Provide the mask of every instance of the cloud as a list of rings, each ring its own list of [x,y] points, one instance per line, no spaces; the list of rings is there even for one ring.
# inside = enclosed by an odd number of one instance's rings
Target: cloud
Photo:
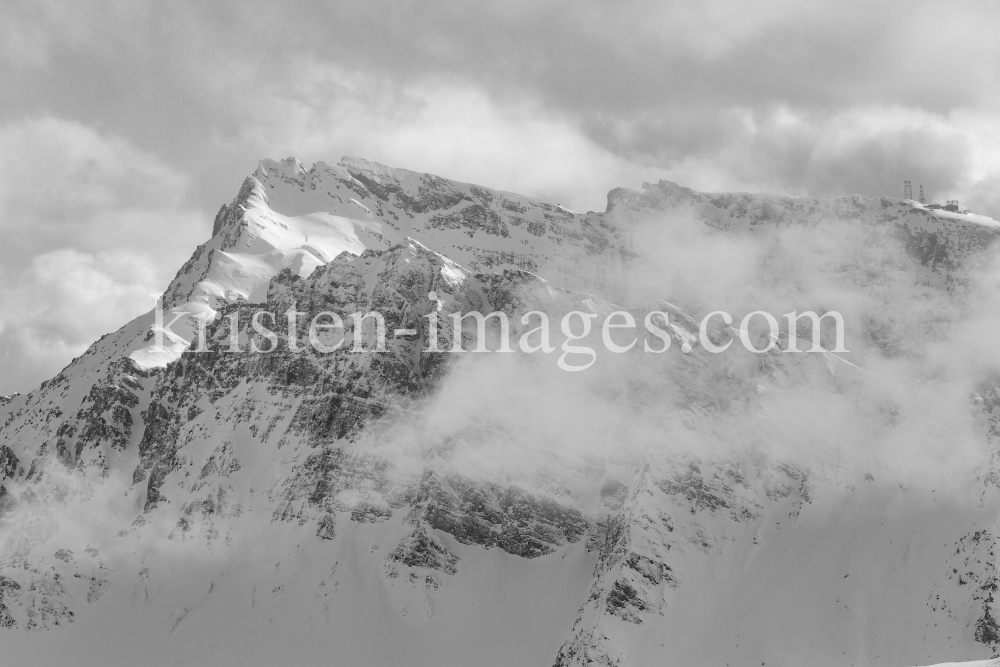
[[[703,190],[738,190],[829,197],[855,193],[901,195],[901,180],[910,179],[936,201],[954,198],[976,211],[1000,217],[1000,155],[997,150],[1000,46],[990,33],[1000,6],[966,3],[894,2],[808,6],[788,1],[679,3],[517,2],[483,6],[435,1],[412,6],[378,0],[289,7],[260,2],[181,3],[149,7],[111,1],[86,6],[52,0],[38,3],[6,3],[0,10],[0,67],[10,92],[0,99],[1,274],[8,286],[40,256],[67,247],[94,258],[111,251],[149,257],[162,283],[207,233],[212,212],[230,199],[261,156],[335,160],[345,153],[548,199],[579,210],[602,209],[608,189],[666,178]]]
[[[17,81],[28,93],[0,102],[1,112],[34,112],[40,108],[112,125],[132,142],[184,167],[202,208],[218,206],[261,156],[335,159],[344,153],[358,153],[390,163],[505,187],[507,183],[536,183],[536,172],[559,174],[578,184],[571,193],[557,186],[555,192],[585,209],[613,185],[633,185],[651,171],[692,186],[832,196],[851,193],[896,194],[904,177],[987,207],[974,184],[993,177],[979,169],[968,145],[949,144],[950,137],[996,131],[998,49],[988,15],[1000,9],[967,3],[850,3],[819,7],[790,2],[742,3],[516,3],[482,7],[435,1],[411,7],[376,1],[294,8],[258,3],[204,6],[173,4],[149,12],[109,5],[83,13],[54,2],[15,14],[20,34],[39,34],[45,58],[24,58]],[[829,143],[847,123],[885,134],[832,152]],[[910,120],[923,117],[929,125],[915,131]],[[528,151],[529,158],[512,160],[513,151]],[[978,116],[975,131],[963,120]],[[880,121],[901,118],[898,128]]]
[[[188,232],[185,226],[191,221],[170,217],[183,205],[186,177],[118,136],[99,133],[81,123],[47,117],[0,125],[0,206],[3,212],[0,226],[7,240],[0,253],[5,268],[22,268],[37,254],[62,246],[71,246],[93,252],[114,248],[136,248],[149,251],[154,241],[161,250],[165,242],[169,248],[177,231]],[[154,214],[159,218],[155,223],[142,215]]]
[[[636,182],[656,176],[655,171],[637,166],[588,140],[573,125],[530,102],[499,106],[484,93],[443,79],[396,88],[384,80],[310,62],[304,69],[313,74],[300,82],[295,94],[274,98],[251,114],[238,136],[228,140],[234,145],[259,145],[267,155],[290,153],[308,162],[348,154],[360,155],[391,165],[526,194],[585,210],[604,210],[606,193],[621,182]]]
[[[101,134],[79,123],[46,117],[0,126],[0,231],[6,241],[0,247],[0,393],[27,390],[56,372],[98,338],[150,308],[149,294],[163,288],[196,244],[208,235],[208,216],[184,205],[185,177],[117,136]]]

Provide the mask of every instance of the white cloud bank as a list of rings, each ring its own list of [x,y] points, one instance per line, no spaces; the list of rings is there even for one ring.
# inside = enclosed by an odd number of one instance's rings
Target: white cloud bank
[[[51,376],[103,334],[114,330],[151,306],[149,294],[163,287],[206,230],[206,216],[184,205],[186,177],[118,137],[101,134],[79,123],[45,117],[0,126],[0,252],[0,394],[27,390]]]

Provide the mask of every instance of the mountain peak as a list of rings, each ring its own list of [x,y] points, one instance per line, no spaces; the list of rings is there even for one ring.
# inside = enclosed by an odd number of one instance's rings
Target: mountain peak
[[[162,296],[167,322],[177,312],[206,315],[207,353],[189,349],[197,332],[182,320],[169,333],[148,313],[101,339],[55,378],[30,394],[0,401],[0,632],[52,629],[43,645],[121,654],[117,645],[79,640],[96,608],[124,635],[175,663],[217,645],[247,646],[244,661],[294,655],[315,663],[335,654],[343,664],[472,664],[476,646],[489,646],[499,664],[811,664],[829,654],[859,664],[900,664],[989,655],[1000,648],[996,550],[1000,501],[998,381],[982,353],[958,379],[943,377],[937,362],[953,347],[979,350],[973,304],[996,310],[972,270],[993,257],[1000,233],[995,225],[891,198],[808,199],[744,193],[703,193],[669,181],[610,191],[606,213],[578,213],[537,199],[347,156],[338,163],[262,159]],[[704,294],[743,293],[812,310],[842,308],[851,328],[850,356],[794,353],[780,344],[760,354],[741,353],[742,328],[711,326],[710,341],[735,353],[713,355],[699,337],[699,319],[720,314]],[[590,335],[574,342],[599,347],[607,332],[598,324],[613,312],[641,323],[655,316],[663,336],[605,356],[588,373],[562,373],[555,364],[570,342],[559,325],[570,312],[595,321]],[[443,324],[469,312],[504,313],[513,336],[544,312],[554,322],[551,354],[446,354],[479,333]],[[360,345],[313,346],[310,324],[335,312]],[[349,315],[372,311],[385,319],[385,349],[377,348],[376,329]],[[921,359],[935,360],[931,376],[910,372]],[[271,350],[259,335],[259,315],[276,340]],[[929,461],[930,475],[911,469],[909,461]],[[504,330],[490,317],[491,347]],[[440,335],[442,353],[429,353],[430,336]]]

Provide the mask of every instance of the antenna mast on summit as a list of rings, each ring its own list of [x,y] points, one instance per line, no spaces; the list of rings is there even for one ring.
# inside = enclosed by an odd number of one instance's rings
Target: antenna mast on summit
[[[912,200],[912,190],[911,181],[905,179],[904,184],[904,200]]]
[[[926,204],[922,185],[920,185],[919,194],[919,202],[922,204]]]

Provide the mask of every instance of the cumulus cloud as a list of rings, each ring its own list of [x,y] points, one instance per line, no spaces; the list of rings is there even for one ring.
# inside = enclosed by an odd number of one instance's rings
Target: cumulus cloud
[[[149,294],[163,288],[195,244],[208,233],[206,216],[183,205],[185,177],[117,136],[103,135],[77,122],[45,117],[0,126],[0,228],[5,243],[0,244],[0,393],[27,390],[52,375],[99,337],[150,308]]]

